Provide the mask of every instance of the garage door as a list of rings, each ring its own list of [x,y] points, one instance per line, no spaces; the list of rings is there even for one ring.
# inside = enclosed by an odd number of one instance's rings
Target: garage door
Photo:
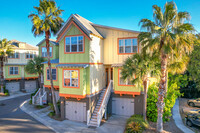
[[[112,113],[118,115],[126,116],[130,116],[134,114],[134,99],[126,98],[112,98]]]
[[[25,88],[26,92],[34,92],[36,89],[36,81],[35,80],[33,81],[25,81]]]
[[[8,89],[10,93],[13,93],[21,91],[20,90],[20,83],[18,82],[7,82],[6,85],[6,89]]]
[[[66,113],[65,111],[66,119],[67,119],[75,121],[79,121],[83,122],[86,121],[86,103],[80,102],[66,101],[65,106],[66,104],[65,109]]]

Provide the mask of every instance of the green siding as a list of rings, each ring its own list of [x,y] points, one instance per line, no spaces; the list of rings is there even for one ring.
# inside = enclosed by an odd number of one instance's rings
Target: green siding
[[[118,83],[118,69],[120,69],[115,67],[113,72],[114,76],[114,90],[116,91],[120,91],[135,92],[140,92],[141,90],[137,88],[139,87],[135,86],[119,86]]]
[[[54,45],[50,43],[50,47],[51,45],[53,49],[53,56],[49,59],[53,60],[51,59],[55,59],[59,58],[59,46]],[[39,45],[39,55],[41,58],[42,54],[41,49],[42,47],[46,47],[46,42],[44,41],[43,43]],[[47,58],[44,59],[47,60]]]
[[[23,66],[16,66],[12,65],[14,66],[11,65],[9,66],[5,66],[5,76],[6,80],[8,78],[21,78],[22,77],[21,73],[22,69],[20,68]],[[9,67],[18,67],[18,75],[9,75]]]
[[[47,74],[48,64],[44,64],[44,85],[51,85],[50,81],[47,81]],[[57,81],[53,80],[53,85],[55,86],[59,86],[59,81],[58,68],[57,69]],[[51,64],[51,67],[53,68],[57,67],[55,66],[59,64],[57,64]]]
[[[24,75],[25,79],[27,77],[38,77],[38,74],[30,74],[26,72],[23,73],[25,73]]]
[[[79,74],[80,80],[80,84],[79,88],[64,88],[63,85],[63,69],[66,69],[64,68],[58,68],[59,73],[60,77],[59,75],[59,81],[62,81],[60,82],[59,83],[59,93],[65,94],[80,95],[86,95],[86,88],[88,83],[87,82],[87,77],[86,79],[87,75],[87,70],[83,68],[68,68],[71,69],[78,69],[80,72],[80,76]]]
[[[78,53],[66,54],[64,53],[65,49],[64,44],[64,37],[59,43],[59,57],[61,57],[59,61],[61,63],[89,63],[89,50],[90,40],[89,40],[85,37],[84,36],[85,40],[85,52],[83,53]],[[73,35],[81,35],[79,34],[83,35],[82,32],[73,25],[72,25],[71,29],[67,32],[68,33],[64,35],[66,36]]]

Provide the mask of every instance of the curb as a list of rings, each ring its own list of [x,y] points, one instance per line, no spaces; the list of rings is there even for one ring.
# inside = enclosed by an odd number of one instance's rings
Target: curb
[[[182,131],[185,133],[194,133],[191,129],[187,128],[183,123],[182,119],[180,115],[179,106],[179,100],[177,99],[175,104],[173,108],[173,118],[177,127]]]
[[[8,97],[4,97],[0,98],[0,102],[1,101],[7,100],[15,98],[22,96],[29,95],[32,93],[21,93],[23,94],[9,96]]]
[[[32,111],[28,111],[26,107],[24,105],[28,103],[30,100],[31,99],[29,99],[25,100],[22,104],[21,102],[20,107],[21,110],[29,115],[35,119],[40,122],[47,127],[57,133],[58,133],[60,132],[55,129],[51,127],[49,123],[38,116]]]

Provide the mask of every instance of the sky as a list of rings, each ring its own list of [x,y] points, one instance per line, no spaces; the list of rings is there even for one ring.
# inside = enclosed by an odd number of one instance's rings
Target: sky
[[[64,11],[61,16],[65,22],[71,14],[78,14],[83,17],[96,24],[104,25],[109,26],[127,29],[140,31],[140,27],[138,24],[141,19],[145,18],[152,19],[153,17],[152,9],[152,5],[157,5],[163,7],[167,0],[102,0],[98,1],[92,0],[55,0],[58,6]],[[0,0],[0,39],[6,38],[9,40],[15,39],[19,41],[25,42],[29,44],[36,45],[44,38],[44,36],[34,37],[31,31],[32,24],[28,16],[33,10],[34,12],[33,6],[39,6],[39,0]],[[191,17],[190,23],[194,26],[198,33],[200,31],[200,0],[174,0],[177,5],[179,11],[186,11],[190,13]],[[52,39],[55,39],[57,37],[52,36]]]

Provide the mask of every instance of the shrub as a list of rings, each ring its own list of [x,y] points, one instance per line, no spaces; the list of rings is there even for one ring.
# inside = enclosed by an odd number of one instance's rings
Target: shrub
[[[3,86],[4,94],[7,96],[9,96],[9,90],[5,88],[7,87]]]
[[[141,133],[144,129],[148,128],[148,123],[143,120],[143,116],[139,115],[134,115],[130,117],[127,121],[127,123],[125,133]]]
[[[35,107],[39,109],[41,109],[45,107],[42,105],[36,105]]]
[[[48,114],[50,117],[56,116],[55,115],[55,111],[54,113],[53,111]]]
[[[180,96],[181,96],[181,94],[179,90],[180,86],[180,79],[179,75],[173,75],[169,74],[168,77],[169,75],[168,83],[168,87],[166,96],[164,100],[165,106],[164,108],[163,119],[164,122],[169,121],[171,116],[172,115],[171,110],[175,103],[177,98]],[[148,120],[152,121],[153,122],[157,122],[157,107],[156,105],[158,97],[158,85],[154,84],[152,84],[149,88],[148,92],[147,105],[147,116]]]
[[[32,96],[34,96],[37,92],[39,89],[40,88],[36,89],[36,91],[35,92],[31,94],[31,99],[32,101]]]

